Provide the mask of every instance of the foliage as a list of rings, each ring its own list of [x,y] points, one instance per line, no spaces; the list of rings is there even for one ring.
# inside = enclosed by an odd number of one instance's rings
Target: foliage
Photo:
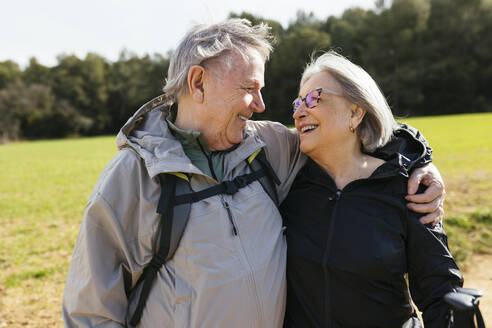
[[[379,84],[395,113],[399,116],[486,112],[492,109],[492,94],[489,90],[492,82],[492,2],[488,0],[397,0],[389,1],[377,0],[374,9],[349,8],[339,17],[318,18],[311,12],[299,11],[285,28],[278,22],[246,13],[231,13],[230,17],[247,18],[255,24],[265,21],[270,27],[276,41],[276,48],[266,65],[263,95],[267,110],[260,118],[291,124],[291,100],[297,96],[300,76],[311,56],[333,48],[367,70]],[[70,135],[95,135],[116,132],[121,126],[143,103],[160,94],[169,64],[170,54],[139,57],[124,50],[117,61],[111,62],[92,52],[82,59],[72,55],[60,55],[55,67],[45,67],[32,58],[24,71],[13,61],[0,61],[0,141],[26,138],[55,137]],[[29,95],[30,91],[37,91],[35,96]]]
[[[2,118],[0,121],[0,139],[15,139],[21,130],[24,137],[36,138],[45,137],[63,137],[71,134],[85,132],[91,124],[91,120],[83,116],[71,106],[68,101],[56,98],[49,86],[38,84],[30,84],[26,86],[22,81],[19,80],[14,83],[9,84],[5,89],[0,90],[0,114]]]
[[[330,45],[330,37],[327,33],[305,27],[299,27],[288,31],[285,37],[278,46],[266,68],[264,100],[266,105],[270,109],[267,113],[268,119],[284,122],[292,122],[292,101],[296,98],[299,91],[298,84],[301,78],[302,72],[311,55],[318,50],[328,50]],[[264,119],[265,115],[261,115],[260,119]]]
[[[114,132],[118,130],[139,107],[154,97],[162,93],[161,91],[169,64],[169,60],[159,55],[139,57],[123,52],[118,61],[109,67],[107,76],[108,80],[108,90],[107,113],[111,120],[107,125],[105,129],[106,133]]]
[[[10,60],[6,60],[8,61],[0,62],[0,89],[4,88],[10,83],[15,82],[20,79],[21,79],[22,75],[22,73],[20,69],[18,64]]]
[[[0,63],[0,142],[25,138],[52,138],[74,135],[96,135],[106,133],[114,133],[143,103],[159,94],[170,60],[159,55],[139,57],[123,51],[118,62],[110,63],[97,54],[89,53],[83,60],[71,55],[60,55],[56,67],[45,67],[32,58],[24,71],[20,71],[17,65],[10,61]]]

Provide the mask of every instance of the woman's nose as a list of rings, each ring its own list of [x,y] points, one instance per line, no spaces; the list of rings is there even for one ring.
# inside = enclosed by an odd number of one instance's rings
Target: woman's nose
[[[304,103],[301,103],[294,111],[292,116],[294,119],[298,119],[305,116],[307,112],[306,111],[304,105]]]

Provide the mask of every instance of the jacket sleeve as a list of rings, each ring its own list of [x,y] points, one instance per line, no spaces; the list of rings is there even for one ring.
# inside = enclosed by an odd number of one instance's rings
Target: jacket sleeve
[[[139,194],[142,181],[143,170],[136,155],[130,150],[123,150],[118,153],[103,171],[97,182],[86,208],[74,249],[64,292],[62,308],[64,322],[66,327],[121,327],[126,325],[128,302],[127,293],[141,270],[143,262],[151,252],[151,237],[154,211],[158,194],[153,190],[148,202],[141,201]],[[149,245],[142,245],[138,237],[149,241]],[[138,219],[145,215],[145,220]],[[149,222],[147,227],[142,222]]]
[[[64,292],[62,310],[66,327],[124,327],[127,308],[127,300],[125,291],[124,276],[128,262],[124,254],[124,242],[120,239],[118,221],[112,208],[100,195],[96,195],[87,207],[74,250]]]
[[[375,155],[384,159],[388,159],[397,154],[403,155],[407,161],[412,164],[408,168],[415,168],[423,166],[431,162],[432,160],[432,149],[425,138],[417,129],[405,124],[399,124],[399,128],[395,130],[393,138],[384,146],[375,151]]]
[[[261,140],[266,144],[265,151],[267,158],[282,183],[277,188],[280,203],[284,200],[299,170],[304,166],[307,157],[299,150],[299,135],[295,129],[290,129],[279,123],[268,121],[252,121],[252,125],[256,130]]]
[[[443,301],[443,296],[447,293],[455,290],[456,287],[461,287],[464,279],[447,247],[447,237],[441,223],[435,226],[421,224],[418,220],[420,214],[407,210],[407,260],[409,283],[412,299],[423,314],[424,324],[426,328],[433,327],[445,327],[446,317],[449,306]]]

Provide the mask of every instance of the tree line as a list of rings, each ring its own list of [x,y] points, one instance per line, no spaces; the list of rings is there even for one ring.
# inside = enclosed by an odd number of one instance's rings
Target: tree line
[[[256,119],[269,119],[291,124],[291,103],[298,93],[298,85],[302,71],[311,57],[329,49],[334,49],[366,69],[376,80],[386,96],[395,115],[400,116],[484,112],[492,111],[492,0],[394,0],[390,3],[377,0],[373,9],[352,8],[345,10],[341,16],[321,19],[310,13],[299,11],[294,19],[285,28],[278,22],[246,13],[229,15],[250,19],[253,23],[266,22],[271,26],[276,40],[275,50],[266,65],[264,99],[267,110]],[[170,53],[139,57],[125,50],[117,61],[111,62],[96,53],[90,53],[82,59],[72,55],[59,55],[57,65],[50,67],[43,66],[33,57],[23,70],[12,60],[0,62],[0,141],[28,138],[50,138],[77,135],[114,134],[141,104],[160,94],[169,64]]]

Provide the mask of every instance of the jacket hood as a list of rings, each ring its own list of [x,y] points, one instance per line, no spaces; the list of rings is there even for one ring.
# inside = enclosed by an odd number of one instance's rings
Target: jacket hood
[[[377,169],[372,175],[372,177],[382,177],[394,175],[402,175],[408,178],[413,169],[424,165],[432,161],[431,150],[427,148],[423,141],[415,133],[416,130],[410,130],[405,124],[403,129],[399,129],[395,131],[392,140],[387,144],[373,153],[369,153],[369,155],[381,158],[387,162]]]
[[[144,161],[151,179],[161,173],[172,172],[180,172],[194,174],[204,174],[195,166],[194,166],[183,150],[181,143],[175,138],[168,127],[166,120],[168,116],[171,105],[164,96],[159,96],[146,103],[138,109],[130,119],[126,122],[117,135],[116,142],[118,149],[132,148]],[[240,152],[233,152],[242,155],[232,159],[228,162],[232,165],[242,160],[258,149],[265,145],[254,132],[247,127],[245,131],[243,141],[237,149]]]
[[[383,159],[386,161],[393,161],[395,166],[399,166],[405,170],[410,171],[415,168],[424,166],[432,161],[432,149],[423,137],[418,130],[407,125],[399,123],[400,128],[393,132],[393,136],[389,142],[381,148],[376,149],[376,151],[370,155]]]

